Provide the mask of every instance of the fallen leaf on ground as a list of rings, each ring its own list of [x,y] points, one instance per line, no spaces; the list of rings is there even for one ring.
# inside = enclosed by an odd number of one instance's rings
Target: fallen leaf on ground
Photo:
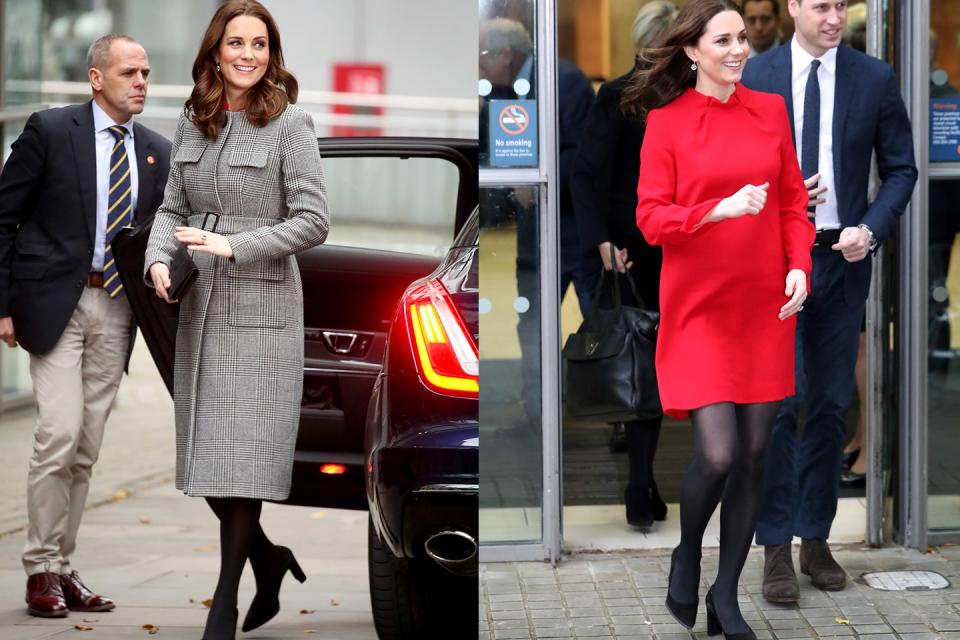
[[[93,630],[93,627],[86,625],[82,624],[78,624],[74,626],[75,629],[81,631],[89,631]]]
[[[330,600],[330,605],[333,606],[339,606],[339,602],[336,599],[332,598]]]
[[[204,607],[209,608],[212,606],[213,600],[212,598],[204,599],[201,603]]]
[[[113,494],[112,500],[117,501],[124,500],[130,496],[130,492],[125,489],[120,489]]]
[[[835,619],[836,623],[843,625],[850,625],[850,621],[849,620],[845,618],[838,617]]]
[[[194,551],[201,552],[211,552],[216,551],[217,547],[216,544],[211,543],[209,544],[194,548]]]
[[[304,632],[304,634],[316,634],[317,632],[316,630],[310,629],[305,629]]]
[[[315,610],[309,609],[301,609],[300,612],[300,614],[311,614],[315,613]]]
[[[317,520],[326,517],[326,513],[323,511],[315,511],[311,516],[311,518]]]
[[[142,629],[147,631],[151,635],[157,634],[160,628],[155,625],[151,624],[143,624]]]
[[[151,518],[147,516],[141,515],[138,519],[141,524],[150,524],[151,522]]]

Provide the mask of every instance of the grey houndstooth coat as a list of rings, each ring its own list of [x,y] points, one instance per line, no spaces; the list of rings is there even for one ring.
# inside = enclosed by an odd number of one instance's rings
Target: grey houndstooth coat
[[[175,226],[200,226],[206,212],[220,213],[217,232],[228,236],[235,257],[231,260],[200,252],[193,255],[201,274],[180,302],[174,373],[176,437],[176,486],[188,495],[282,500],[288,497],[299,418],[303,379],[303,311],[301,282],[294,254],[323,242],[327,236],[329,216],[317,142],[310,116],[300,109],[289,105],[283,114],[262,128],[253,127],[242,113],[228,113],[227,123],[215,141],[207,140],[186,116],[181,116],[173,143],[171,168],[162,206],[157,211],[145,258],[145,281],[153,286],[147,270],[155,262],[169,263],[178,243],[174,237]]]

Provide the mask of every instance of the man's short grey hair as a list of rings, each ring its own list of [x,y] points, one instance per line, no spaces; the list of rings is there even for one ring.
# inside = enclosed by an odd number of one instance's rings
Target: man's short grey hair
[[[675,19],[679,11],[676,5],[670,0],[653,0],[641,8],[634,19],[631,31],[631,36],[634,46],[637,50],[654,46],[659,39],[664,35]]]
[[[102,69],[108,64],[109,60],[110,52],[113,42],[120,40],[130,42],[135,44],[139,44],[135,39],[127,35],[121,34],[108,34],[100,38],[93,42],[88,50],[87,57],[87,68],[97,68]]]
[[[506,18],[497,17],[484,22],[481,26],[487,36],[487,50],[493,52],[509,48],[525,57],[529,55],[533,47],[531,36],[520,22]]]

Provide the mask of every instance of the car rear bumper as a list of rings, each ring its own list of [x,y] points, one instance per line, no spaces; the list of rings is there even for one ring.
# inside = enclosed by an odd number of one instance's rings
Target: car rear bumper
[[[478,533],[478,449],[476,445],[478,430],[476,424],[425,429],[399,440],[392,446],[376,449],[371,456],[372,481],[368,497],[374,521],[384,541],[398,557],[413,557],[426,555],[425,544],[431,536],[441,532],[455,532],[471,538],[475,545]]]

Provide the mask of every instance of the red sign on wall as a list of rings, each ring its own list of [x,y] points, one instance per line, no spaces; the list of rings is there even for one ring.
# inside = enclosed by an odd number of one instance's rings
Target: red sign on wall
[[[334,91],[364,94],[375,94],[382,95],[385,91],[385,70],[383,64],[370,64],[336,63],[333,68],[334,86]],[[382,136],[382,129],[378,127],[335,126],[331,130],[332,136]],[[382,107],[372,107],[335,104],[332,111],[336,114],[372,115],[381,115],[383,111]]]

